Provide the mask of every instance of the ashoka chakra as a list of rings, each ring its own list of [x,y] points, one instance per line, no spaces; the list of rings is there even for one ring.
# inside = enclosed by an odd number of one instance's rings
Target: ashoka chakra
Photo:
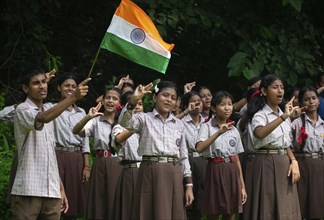
[[[132,31],[130,35],[130,37],[133,43],[138,44],[142,43],[145,39],[145,33],[142,29],[138,28],[136,28],[133,30]]]

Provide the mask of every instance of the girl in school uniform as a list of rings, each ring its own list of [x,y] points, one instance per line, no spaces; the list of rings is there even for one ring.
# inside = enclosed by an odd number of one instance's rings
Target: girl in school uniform
[[[301,219],[297,188],[295,183],[298,181],[300,176],[298,164],[294,156],[290,147],[292,142],[291,133],[291,125],[289,117],[300,114],[299,107],[293,107],[292,98],[285,106],[284,114],[279,107],[284,97],[284,87],[282,82],[276,75],[270,74],[263,77],[258,91],[248,104],[247,113],[253,136],[252,140],[255,153],[252,170],[246,169],[246,175],[251,177],[252,187],[248,187],[247,193],[249,196],[246,204],[244,208],[243,218],[249,220],[265,219],[282,220],[290,220]]]
[[[112,143],[113,147],[118,149],[118,156],[120,164],[124,167],[118,181],[116,192],[115,205],[115,220],[131,220],[132,216],[132,212],[134,193],[135,187],[137,180],[139,169],[139,165],[142,159],[137,152],[139,144],[139,134],[134,134],[123,127],[119,124],[116,124],[112,130]],[[143,104],[141,99],[137,104],[134,110],[134,113],[143,112]],[[128,92],[123,95],[122,100],[124,96],[131,96],[134,92]]]
[[[122,167],[118,162],[117,157],[114,155],[110,137],[112,126],[117,120],[118,116],[116,113],[117,109],[120,104],[121,91],[117,87],[106,91],[103,95],[103,99],[97,106],[90,109],[88,114],[83,119],[77,123],[73,129],[73,133],[78,134],[83,137],[86,136],[93,136],[94,140],[95,157],[91,173],[87,198],[87,204],[86,215],[87,219],[114,219],[114,201],[117,182],[122,169]],[[104,113],[98,112],[102,105],[104,108]]]
[[[324,144],[323,140],[324,136],[324,122],[318,114],[317,111],[319,104],[319,99],[318,94],[315,88],[308,86],[310,87],[304,87],[299,91],[298,100],[301,107],[306,107],[305,113],[295,120],[293,122],[294,145],[295,155],[299,165],[301,177],[297,185],[302,217],[306,219],[319,219],[324,218],[324,159],[323,161]]]
[[[183,95],[181,103],[182,103],[182,108],[184,109],[180,115],[183,116],[181,120],[183,121],[185,127],[184,134],[184,138],[188,152],[190,165],[192,173],[194,200],[192,205],[187,208],[190,213],[191,219],[198,219],[200,220],[201,216],[200,203],[201,196],[203,189],[203,181],[204,181],[207,162],[202,156],[202,154],[197,152],[195,148],[199,131],[202,123],[205,121],[201,114],[202,110],[202,102],[200,97],[198,93],[194,91],[189,91]]]
[[[198,92],[199,95],[202,101],[203,107],[201,115],[206,119],[210,116],[209,115],[211,105],[212,95],[210,89],[205,86],[195,86],[191,89],[194,91]]]
[[[216,116],[201,126],[197,140],[196,148],[198,152],[204,152],[204,157],[208,158],[208,162],[207,167],[201,206],[202,212],[208,214],[208,219],[216,219],[217,215],[222,214],[223,219],[234,219],[234,214],[243,212],[243,205],[246,200],[247,196],[243,179],[241,167],[238,154],[244,151],[238,130],[233,126],[233,122],[227,123],[228,119],[232,113],[233,109],[233,100],[230,94],[224,91],[218,91],[213,97],[211,104],[211,111],[210,115],[214,114]]]
[[[139,145],[138,152],[142,159],[134,196],[134,204],[132,212],[132,219],[136,220],[167,219],[185,219],[185,210],[184,205],[190,205],[193,199],[191,173],[188,158],[188,152],[183,138],[184,126],[182,122],[174,116],[171,112],[175,107],[178,96],[178,91],[176,86],[173,82],[167,81],[162,81],[155,86],[154,91],[153,98],[155,106],[152,112],[131,114],[138,101],[142,99],[143,95],[149,92],[153,84],[151,83],[145,86],[138,86],[126,107],[128,110],[120,120],[120,124],[135,133],[139,133]],[[185,188],[185,204],[184,201],[184,186]]]
[[[83,216],[85,213],[85,192],[83,183],[88,180],[90,176],[89,155],[90,151],[88,139],[87,137],[83,138],[72,133],[72,130],[75,124],[83,118],[86,114],[84,110],[76,105],[74,104],[63,111],[60,116],[54,120],[55,138],[56,145],[55,150],[59,169],[59,173],[69,201],[69,210],[63,215],[63,219],[75,219],[79,216]],[[58,89],[61,101],[74,93],[77,87],[77,80],[75,75],[71,74],[64,74],[58,81]],[[50,108],[57,104],[47,103],[44,105]]]

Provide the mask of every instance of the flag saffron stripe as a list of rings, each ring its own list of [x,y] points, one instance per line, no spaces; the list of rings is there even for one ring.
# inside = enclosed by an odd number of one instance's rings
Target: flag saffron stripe
[[[128,59],[132,61],[142,65],[160,72],[165,73],[169,62],[169,59],[165,57],[153,52],[149,50],[129,42],[111,33],[106,32],[101,45],[102,48],[107,49]]]
[[[115,15],[116,15],[122,18],[128,22],[144,30],[152,36],[165,48],[169,51],[173,50],[174,44],[169,44],[163,41],[157,29],[152,21],[146,13],[139,7],[136,4],[129,0],[122,0],[119,7],[117,9],[115,13]]]
[[[137,27],[136,26],[126,21],[122,18],[118,16],[114,15],[112,19],[111,24],[108,29],[107,32],[115,35],[123,39],[124,40],[134,44],[135,43],[131,40],[131,36],[133,29],[134,31]],[[139,43],[137,43],[137,45],[151,51],[159,54],[168,58],[172,57],[171,56],[170,52],[166,49],[153,37],[148,33],[144,31],[142,34],[143,41]]]

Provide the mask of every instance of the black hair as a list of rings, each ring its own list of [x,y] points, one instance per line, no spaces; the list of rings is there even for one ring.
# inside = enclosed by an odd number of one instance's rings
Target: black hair
[[[255,113],[262,109],[266,104],[266,97],[261,94],[261,90],[262,88],[266,89],[275,81],[280,79],[279,77],[273,74],[268,74],[262,78],[259,89],[260,89],[260,94],[254,96],[254,98],[250,100],[250,101],[247,105],[247,116],[249,120],[250,121],[251,121]]]
[[[211,102],[211,106],[212,106],[216,107],[218,105],[222,102],[224,98],[230,98],[233,104],[234,102],[234,100],[231,94],[226,91],[220,90],[222,91],[219,91],[213,94]],[[210,109],[209,114],[208,120],[209,118],[210,120],[213,114],[214,114],[212,110],[213,109]]]
[[[119,97],[121,100],[122,92],[119,88],[115,87],[111,88],[105,89],[104,93],[102,94],[104,99],[108,91],[116,91],[119,95]]]
[[[164,89],[167,88],[172,88],[176,91],[176,95],[178,99],[179,93],[178,89],[175,83],[171,81],[160,81],[154,88],[153,93],[157,95]]]
[[[36,66],[31,66],[33,67],[30,67],[26,69],[21,72],[20,81],[21,81],[21,85],[25,85],[28,86],[31,78],[36,75],[41,74],[45,74],[44,70],[40,67]]]
[[[246,95],[247,105],[255,96],[259,95],[255,93],[260,89],[256,88],[251,88],[247,90]],[[243,131],[245,130],[248,122],[248,116],[245,111],[245,113],[242,116],[240,120],[239,127],[240,130]]]
[[[254,84],[258,81],[262,79],[262,77],[258,76],[257,76],[250,78],[248,81],[248,87],[252,86]]]
[[[133,91],[135,91],[135,87],[134,84],[128,83],[129,82],[125,83],[122,85],[121,91],[122,90],[126,87],[128,87],[132,88]]]
[[[120,99],[121,101],[121,105],[124,106],[125,106],[127,102],[128,102],[130,98],[134,93],[133,91],[129,91],[127,92],[122,95]]]
[[[181,110],[184,111],[187,107],[188,109],[189,103],[190,98],[196,95],[199,96],[198,92],[194,91],[190,91],[183,95],[181,102]]]
[[[211,91],[208,87],[204,86],[194,86],[191,90],[192,91],[196,91],[198,94],[202,91],[200,90],[206,89],[210,91]]]
[[[312,91],[310,92],[315,92],[316,96],[319,97],[317,90],[314,87],[310,86],[306,86],[302,87],[299,91],[298,98],[299,105],[301,106],[303,98],[303,97],[305,94],[307,92]]]
[[[316,78],[316,85],[318,85],[321,80],[322,77],[324,77],[324,73],[321,73],[317,75]]]
[[[75,75],[77,74],[72,73],[68,73],[66,74],[62,74],[64,75],[60,76],[57,82],[57,83],[59,86],[63,84],[63,82],[69,79],[71,79],[75,81],[77,85],[79,84],[79,80],[77,76]]]

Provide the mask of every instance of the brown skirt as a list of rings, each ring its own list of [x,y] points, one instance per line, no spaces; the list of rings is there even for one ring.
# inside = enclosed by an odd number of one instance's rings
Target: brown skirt
[[[324,160],[321,158],[297,158],[299,166],[300,172],[301,177],[297,185],[298,189],[299,200],[301,209],[302,217],[309,219],[317,219],[324,218]]]
[[[103,157],[95,156],[94,162],[87,191],[87,206],[86,213],[87,219],[114,219],[114,213],[115,193],[119,176],[122,170],[122,166],[118,162],[116,157]]]
[[[133,202],[135,187],[137,180],[139,169],[140,168],[124,168],[119,178],[116,191],[115,204],[116,205],[115,210],[115,220],[131,220],[132,216],[132,212]]]
[[[185,219],[184,197],[183,186],[183,176],[179,163],[163,163],[143,161],[140,166],[137,183],[136,185],[134,197],[134,204],[132,214],[132,219],[137,220],[167,220],[165,219],[174,220],[181,220]]]
[[[187,209],[200,210],[201,204],[201,198],[204,187],[204,183],[206,170],[208,161],[205,159],[201,157],[190,157],[189,160],[191,168],[192,174],[193,188],[194,200],[191,206],[187,207],[189,208]]]
[[[69,208],[67,212],[63,216],[77,216],[84,215],[85,211],[85,192],[83,184],[83,159],[82,152],[74,152],[56,151],[58,165],[60,177],[64,186],[66,195],[68,199],[69,204]]]
[[[291,177],[287,177],[289,167],[290,163],[287,155],[261,154],[256,154],[254,159],[247,160],[246,175],[246,187],[248,198],[244,208],[243,219],[250,220],[257,220],[261,219],[274,220],[292,220],[301,219],[297,188],[297,185],[291,183]]]
[[[204,190],[202,196],[201,209],[203,213],[210,214],[228,214],[241,213],[243,210],[241,199],[241,192],[242,188],[240,178],[240,171],[237,162],[229,163],[216,163],[208,162],[207,167],[204,185]]]

